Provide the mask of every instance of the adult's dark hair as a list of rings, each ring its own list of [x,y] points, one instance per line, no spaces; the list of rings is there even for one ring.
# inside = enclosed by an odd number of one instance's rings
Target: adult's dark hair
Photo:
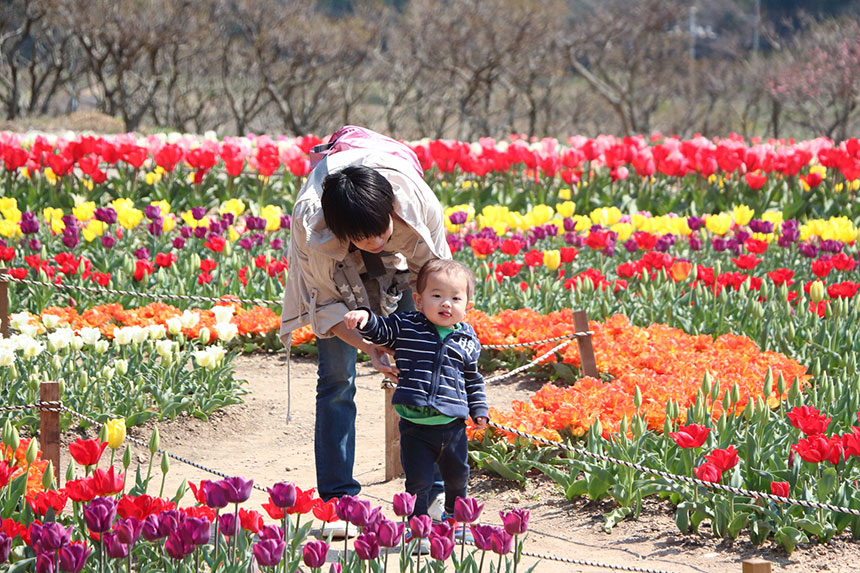
[[[390,182],[376,170],[363,166],[349,166],[324,178],[321,200],[324,218],[328,228],[341,240],[359,240],[384,234],[388,229],[393,211],[394,194]]]

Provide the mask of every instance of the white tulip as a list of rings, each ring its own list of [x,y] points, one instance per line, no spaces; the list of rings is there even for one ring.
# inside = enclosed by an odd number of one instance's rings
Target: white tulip
[[[83,339],[79,336],[72,336],[70,347],[76,351],[80,351],[83,347],[84,343]]]
[[[183,328],[190,329],[194,327],[199,321],[199,314],[195,311],[185,310],[180,318],[181,323]]]
[[[21,334],[30,337],[35,337],[38,333],[38,327],[33,324],[21,324],[18,329]]]
[[[128,360],[124,359],[116,359],[114,362],[114,366],[115,370],[119,375],[123,375],[127,374],[128,370],[128,364],[129,366]]]
[[[166,334],[166,329],[164,325],[158,324],[152,324],[147,327],[148,337],[152,340],[160,340],[165,338]]]
[[[122,327],[114,329],[114,342],[118,345],[122,346],[130,344],[132,340],[132,334],[131,327]]]
[[[13,350],[6,348],[0,348],[0,367],[7,367],[13,364],[15,355]]]
[[[179,317],[172,317],[166,320],[167,332],[172,336],[176,336],[180,334],[182,329],[182,323]]]
[[[212,358],[210,354],[207,350],[200,350],[198,351],[194,351],[192,354],[199,367],[207,367],[211,362]]]
[[[29,337],[23,341],[23,345],[21,348],[22,355],[27,359],[33,359],[45,350],[45,345]]]
[[[68,328],[62,328],[48,334],[47,337],[49,346],[55,350],[62,350],[70,345],[74,334],[72,330]]]
[[[19,313],[14,313],[9,316],[10,320],[10,326],[16,330],[21,331],[21,326],[30,324],[31,317],[28,312],[24,311]]]
[[[147,329],[136,325],[130,326],[131,332],[132,341],[137,344],[140,344],[146,341],[149,337]]]
[[[46,329],[50,330],[56,328],[60,321],[60,317],[56,315],[52,314],[45,314],[41,316],[42,322]]]
[[[103,354],[107,352],[109,348],[109,344],[107,340],[98,340],[94,345],[94,351],[98,354]]]
[[[163,358],[168,358],[172,356],[176,342],[169,340],[161,340],[156,343],[156,350],[159,355]]]
[[[225,323],[230,321],[234,313],[234,308],[231,306],[216,306],[211,309],[215,316],[216,324]]]
[[[222,323],[215,323],[214,328],[220,340],[225,343],[233,339],[238,333],[238,328],[236,325],[229,322]]]
[[[84,327],[78,331],[78,333],[85,345],[90,346],[94,345],[100,339],[101,333],[98,328]]]

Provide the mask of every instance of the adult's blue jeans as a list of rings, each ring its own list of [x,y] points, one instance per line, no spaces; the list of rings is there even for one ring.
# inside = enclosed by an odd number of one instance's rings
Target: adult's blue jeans
[[[357,349],[338,338],[316,339],[319,359],[314,444],[318,495],[325,501],[345,495],[357,495],[362,487],[353,477],[355,450],[355,434],[356,406],[354,401]],[[410,289],[403,293],[397,311],[413,310],[414,306]],[[436,482],[431,490],[430,499],[443,491],[442,480],[437,468]]]

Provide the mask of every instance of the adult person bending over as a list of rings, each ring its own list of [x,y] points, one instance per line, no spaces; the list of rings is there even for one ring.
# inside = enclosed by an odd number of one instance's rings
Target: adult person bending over
[[[319,356],[315,428],[315,456],[318,493],[323,500],[360,493],[360,485],[353,477],[356,407],[354,401],[357,348],[370,354],[374,367],[396,381],[397,369],[389,364],[387,352],[363,339],[358,331],[344,326],[345,313],[364,305],[384,316],[413,308],[410,286],[413,290],[419,269],[430,259],[451,257],[445,236],[442,206],[423,179],[420,164],[412,151],[403,144],[365,129],[345,127],[331,138],[335,140],[346,130],[358,130],[360,137],[339,151],[336,146],[313,170],[300,191],[293,210],[280,335],[287,345],[291,331],[310,323],[316,336]]]

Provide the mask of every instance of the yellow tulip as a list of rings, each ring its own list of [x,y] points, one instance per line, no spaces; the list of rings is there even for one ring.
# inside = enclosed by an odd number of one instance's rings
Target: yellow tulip
[[[617,241],[622,242],[628,240],[634,231],[634,226],[630,223],[617,223],[609,228],[618,234]]]
[[[11,238],[23,235],[20,231],[20,226],[15,222],[8,220],[2,219],[0,222],[0,236]]]
[[[233,198],[227,201],[221,206],[220,211],[221,214],[230,213],[237,217],[245,211],[246,207],[245,203],[241,199]]]
[[[705,221],[705,226],[710,232],[721,236],[726,234],[730,230],[732,222],[732,217],[727,214],[723,213],[718,215],[708,215]]]
[[[107,226],[105,223],[94,218],[91,218],[85,228],[83,228],[82,233],[83,238],[88,242],[92,242],[96,238],[102,236]]]
[[[165,233],[171,232],[175,227],[176,223],[176,219],[174,215],[168,215],[163,220],[163,229]]]
[[[72,210],[73,214],[79,221],[84,222],[88,221],[93,217],[96,206],[93,201],[86,201],[75,206]]]
[[[108,420],[105,425],[108,445],[111,449],[117,449],[122,445],[126,437],[126,426],[124,417],[119,419]]]
[[[571,189],[569,188],[563,188],[559,190],[558,195],[560,199],[569,200],[571,197]]]
[[[777,230],[784,220],[781,211],[767,211],[762,214],[762,220],[771,222]]]
[[[590,214],[591,219],[593,223],[605,226],[610,226],[618,222],[622,216],[620,209],[614,207],[603,207],[594,209]]]
[[[274,205],[266,205],[261,210],[261,217],[266,220],[266,231],[275,231],[280,228],[282,211],[281,207]]]
[[[170,213],[171,207],[169,203],[165,200],[161,200],[159,201],[155,201],[151,203],[152,206],[156,206],[160,208],[161,213],[162,217],[166,217]]]
[[[550,270],[555,270],[559,267],[561,262],[560,251],[555,249],[551,250],[544,251],[543,264]]]
[[[732,215],[736,224],[740,225],[744,225],[748,224],[754,215],[754,211],[746,205],[738,205],[732,210]]]
[[[561,217],[565,218],[570,217],[574,214],[576,205],[574,202],[568,200],[561,203],[556,204],[556,210]]]

